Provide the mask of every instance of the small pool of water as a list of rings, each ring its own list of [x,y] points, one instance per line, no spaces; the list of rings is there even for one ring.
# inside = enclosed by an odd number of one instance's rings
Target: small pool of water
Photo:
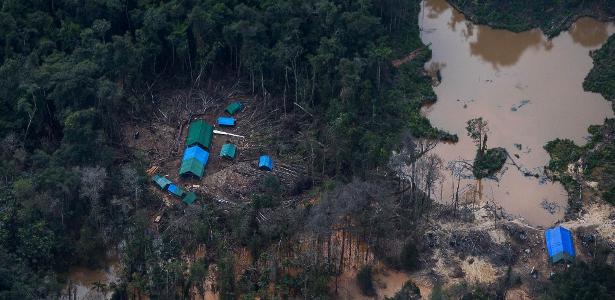
[[[110,299],[113,292],[109,286],[112,283],[119,283],[119,262],[117,256],[110,256],[104,264],[105,267],[100,269],[90,269],[83,267],[75,267],[71,269],[68,275],[68,283],[63,294],[70,297],[65,297],[62,299]]]

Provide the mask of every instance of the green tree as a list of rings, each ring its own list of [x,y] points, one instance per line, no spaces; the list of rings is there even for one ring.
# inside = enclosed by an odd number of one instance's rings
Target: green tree
[[[364,296],[375,296],[375,288],[373,284],[373,271],[371,266],[367,265],[362,267],[357,274],[356,279],[359,287]]]
[[[477,148],[478,153],[482,154],[486,151],[487,147],[487,135],[489,131],[488,124],[482,117],[479,117],[468,120],[466,128],[468,136],[473,140]]]

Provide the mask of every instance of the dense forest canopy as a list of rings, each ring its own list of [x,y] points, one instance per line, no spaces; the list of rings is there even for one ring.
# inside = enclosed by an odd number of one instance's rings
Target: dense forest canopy
[[[0,101],[1,173],[3,182],[0,201],[0,298],[34,298],[57,295],[62,286],[62,275],[73,265],[99,266],[104,260],[106,246],[129,240],[123,251],[129,281],[138,282],[149,273],[146,262],[158,259],[151,256],[152,239],[146,225],[143,210],[153,199],[144,188],[147,179],[143,171],[147,163],[122,146],[122,122],[145,120],[155,107],[151,95],[163,90],[190,87],[204,88],[212,81],[241,80],[247,83],[247,91],[266,105],[274,105],[286,114],[294,111],[297,103],[314,115],[308,134],[332,150],[323,153],[324,175],[345,180],[386,164],[403,127],[411,127],[415,136],[453,138],[432,128],[419,111],[421,105],[434,99],[429,80],[421,70],[430,50],[423,49],[417,59],[396,69],[391,66],[390,61],[422,46],[416,21],[419,1],[273,0],[269,1],[181,0],[162,1],[112,0],[78,1],[71,0],[35,1],[1,0],[0,5]],[[209,228],[209,215],[193,228]],[[224,271],[224,262],[233,263],[228,257],[221,260],[219,267]],[[150,286],[143,281],[138,285],[144,292]],[[178,247],[169,252],[180,256]]]
[[[591,16],[603,20],[611,20],[615,14],[615,2],[608,0],[594,0],[590,1],[578,0],[491,0],[487,1],[465,0],[449,0],[451,4],[459,9],[474,22],[517,32],[528,30],[534,28],[539,28],[548,36],[552,37],[569,28],[578,17],[585,16]]]

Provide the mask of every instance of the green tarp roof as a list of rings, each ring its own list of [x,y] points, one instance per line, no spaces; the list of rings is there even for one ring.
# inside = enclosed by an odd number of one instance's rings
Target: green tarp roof
[[[180,167],[179,175],[193,175],[199,177],[199,178],[203,176],[205,166],[197,159],[195,158],[189,158],[191,159],[183,160]]]
[[[186,142],[186,146],[191,146],[195,144],[198,144],[207,149],[210,148],[213,136],[213,126],[209,125],[203,120],[194,120],[190,125]]]
[[[234,103],[230,103],[226,108],[225,111],[230,114],[233,115],[241,109],[241,107],[242,107],[240,102],[232,102]]]
[[[182,201],[187,204],[191,204],[195,202],[197,198],[197,195],[193,192],[188,192],[184,197]]]
[[[158,175],[154,175],[152,178],[153,181],[157,184],[159,188],[163,190],[167,188],[172,182],[170,180],[165,177]]]
[[[224,144],[221,149],[220,156],[226,158],[230,159],[234,159],[236,154],[236,146],[232,144]]]

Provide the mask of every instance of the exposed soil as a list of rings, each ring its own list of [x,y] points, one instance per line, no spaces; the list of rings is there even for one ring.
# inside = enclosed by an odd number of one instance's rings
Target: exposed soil
[[[193,191],[202,196],[206,195],[218,201],[230,204],[247,202],[254,189],[263,177],[270,174],[277,177],[288,190],[304,175],[305,171],[298,159],[278,156],[274,141],[281,122],[268,116],[276,112],[266,111],[257,105],[253,98],[239,95],[232,89],[218,92],[219,96],[213,96],[200,91],[176,91],[167,96],[160,96],[159,107],[147,124],[143,122],[124,125],[124,140],[127,146],[143,154],[145,159],[150,162],[150,167],[158,166],[157,173],[166,177],[188,191]],[[245,137],[215,134],[209,151],[210,155],[202,178],[180,177],[178,173],[184,149],[189,123],[196,119],[203,119],[208,123],[214,125],[213,129]],[[227,105],[235,100],[243,103],[243,109],[235,115],[237,125],[233,127],[217,127],[217,117],[228,115],[223,111]],[[233,160],[224,159],[218,155],[224,143],[234,143],[237,147],[237,157]],[[258,157],[263,154],[271,155],[274,161],[274,170],[270,172],[258,170]],[[178,204],[179,200],[152,187],[151,191],[158,194],[167,205]]]
[[[511,285],[506,292],[506,299],[535,299],[549,284],[550,276],[564,271],[567,267],[565,263],[549,264],[544,239],[544,229],[530,226],[520,219],[514,219],[488,206],[473,208],[465,208],[453,215],[449,208],[437,205],[429,218],[423,240],[428,250],[421,252],[422,269],[418,271],[410,273],[391,270],[375,259],[368,262],[374,266],[374,276],[378,299],[394,295],[407,280],[411,280],[420,288],[423,298],[428,298],[434,286],[438,285],[446,290],[463,284],[478,285],[492,289],[500,288],[507,278]],[[593,202],[578,219],[560,224],[574,231],[577,260],[586,261],[593,259],[597,245],[615,248],[615,208],[600,202]],[[373,299],[362,295],[356,283],[356,274],[361,265],[357,265],[341,274],[338,288],[341,299]],[[615,263],[615,257],[610,257],[610,263]]]

